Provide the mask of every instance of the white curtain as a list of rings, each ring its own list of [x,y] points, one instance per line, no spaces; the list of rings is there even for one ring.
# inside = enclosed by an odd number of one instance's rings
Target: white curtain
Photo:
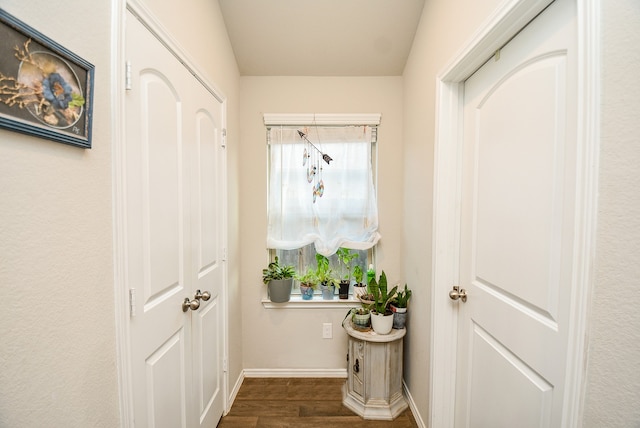
[[[272,126],[268,132],[270,163],[267,248],[291,250],[313,243],[317,252],[326,256],[333,254],[340,247],[365,250],[374,246],[380,238],[378,231],[378,215],[371,163],[371,126],[307,127],[280,127]],[[318,152],[299,136],[298,130],[304,132],[309,140],[322,152],[333,158],[329,165],[324,162]],[[322,196],[316,195],[314,203],[314,188],[319,182],[325,186]],[[312,183],[308,181],[309,164],[317,167],[316,176],[312,176]],[[304,161],[305,150],[311,156]]]

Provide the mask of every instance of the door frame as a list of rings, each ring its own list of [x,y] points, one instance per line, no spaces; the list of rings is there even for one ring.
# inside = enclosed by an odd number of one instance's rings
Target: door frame
[[[501,5],[467,44],[438,75],[436,86],[436,128],[434,158],[433,258],[432,295],[429,426],[454,427],[457,348],[457,309],[447,296],[452,287],[458,283],[459,251],[460,199],[462,170],[462,132],[464,81],[554,0],[510,0]],[[584,370],[586,366],[588,306],[592,288],[596,230],[599,146],[599,78],[600,60],[599,51],[600,29],[599,20],[600,0],[575,0],[577,8],[578,123],[577,136],[579,143],[578,150],[574,271],[570,331],[571,342],[568,348],[566,391],[563,409],[563,427],[580,427],[583,412]]]
[[[118,374],[120,417],[120,427],[125,428],[134,427],[133,380],[131,369],[131,355],[129,321],[130,315],[129,285],[126,276],[126,190],[125,186],[126,132],[125,96],[126,92],[126,57],[125,52],[126,16],[128,10],[139,18],[149,30],[194,76],[223,106],[222,117],[222,128],[226,130],[227,114],[227,102],[225,94],[206,79],[196,66],[194,62],[169,34],[154,16],[152,12],[138,0],[111,0],[112,21],[111,82],[112,86],[111,95],[113,110],[111,127],[112,137],[113,241],[115,328],[116,355]],[[229,383],[227,367],[229,343],[228,322],[228,271],[225,257],[222,292],[223,334],[223,389],[222,393],[224,413],[229,411]],[[228,247],[227,222],[227,165],[225,157],[222,168],[222,237],[224,250]]]

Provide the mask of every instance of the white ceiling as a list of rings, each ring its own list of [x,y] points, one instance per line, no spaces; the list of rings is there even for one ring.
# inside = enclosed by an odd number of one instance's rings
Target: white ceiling
[[[402,74],[411,46],[425,0],[219,0],[220,5],[241,75],[246,76],[398,76]]]

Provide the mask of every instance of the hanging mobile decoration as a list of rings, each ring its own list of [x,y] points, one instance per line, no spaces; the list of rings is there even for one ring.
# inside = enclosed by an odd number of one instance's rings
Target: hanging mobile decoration
[[[314,186],[313,187],[313,202],[315,203],[317,196],[322,196],[319,191],[322,171],[322,165],[321,165],[319,160],[317,160],[319,173],[317,179],[316,177],[316,182]]]
[[[313,166],[310,164],[307,170],[307,181],[310,183],[312,183],[314,179],[314,177],[316,173],[316,167],[314,164]]]
[[[306,141],[308,147],[305,147],[303,154],[303,166],[307,165],[307,181],[310,183],[315,182],[312,188],[313,203],[315,203],[318,196],[323,197],[325,187],[322,178],[322,168],[321,160],[323,160],[329,165],[333,159],[327,154],[318,149],[307,137],[307,134],[299,130],[298,131],[299,136]],[[311,151],[312,147],[315,151]]]

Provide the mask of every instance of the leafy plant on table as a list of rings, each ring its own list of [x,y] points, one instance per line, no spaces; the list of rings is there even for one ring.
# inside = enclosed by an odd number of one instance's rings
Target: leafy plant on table
[[[371,310],[379,314],[391,313],[390,309],[390,305],[394,298],[398,287],[394,286],[389,293],[387,290],[387,278],[385,273],[383,270],[377,282],[374,277],[369,284],[369,289],[373,299],[373,303],[369,306]]]

